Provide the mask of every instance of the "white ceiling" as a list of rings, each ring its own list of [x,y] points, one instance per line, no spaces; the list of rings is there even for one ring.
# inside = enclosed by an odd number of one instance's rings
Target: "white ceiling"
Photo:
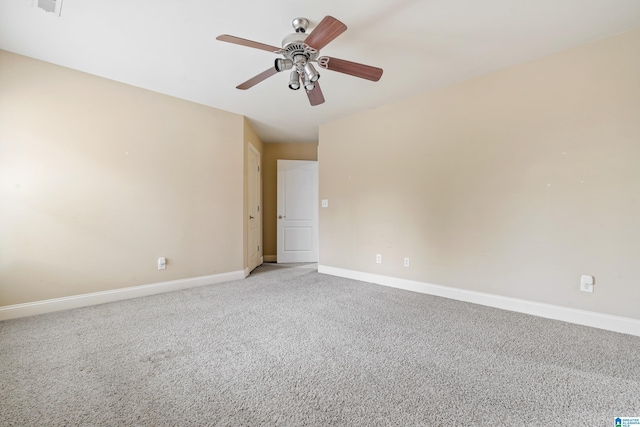
[[[223,1],[201,0],[63,0],[60,17],[37,8],[37,0],[1,0],[0,5],[0,48],[56,64],[247,116],[264,142],[317,142],[319,124],[543,56],[575,46],[640,27],[640,0],[316,0],[247,0]],[[303,90],[288,90],[288,73],[278,74],[246,91],[236,90],[235,86],[272,66],[276,55],[269,52],[221,42],[214,38],[221,34],[229,34],[280,47],[282,38],[293,31],[291,19],[305,16],[311,23],[308,33],[326,15],[332,15],[346,24],[349,29],[322,50],[322,54],[384,68],[384,75],[377,83],[325,70],[320,80],[326,103],[312,108]]]

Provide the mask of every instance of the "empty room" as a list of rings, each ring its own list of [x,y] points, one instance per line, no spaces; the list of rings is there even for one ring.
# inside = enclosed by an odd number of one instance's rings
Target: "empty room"
[[[344,426],[547,425],[640,426],[640,2],[635,0],[481,1],[382,0],[375,2],[344,2],[163,0],[157,3],[84,0],[13,0],[0,3],[0,426]]]

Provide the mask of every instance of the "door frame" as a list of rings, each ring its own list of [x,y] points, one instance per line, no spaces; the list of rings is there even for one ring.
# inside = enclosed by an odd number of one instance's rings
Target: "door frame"
[[[263,217],[262,210],[262,168],[261,153],[251,142],[247,142],[247,182],[247,198],[246,202],[247,206],[246,220],[247,234],[246,238],[247,268],[249,272],[263,263],[262,221]],[[257,241],[258,246],[257,253],[256,265],[250,264],[250,257],[249,255],[251,239],[251,211],[250,207],[252,202],[251,197],[252,192],[250,187],[255,184],[251,178],[249,169],[250,165],[250,157],[251,153],[256,154],[258,165],[256,189],[257,207],[256,217]]]

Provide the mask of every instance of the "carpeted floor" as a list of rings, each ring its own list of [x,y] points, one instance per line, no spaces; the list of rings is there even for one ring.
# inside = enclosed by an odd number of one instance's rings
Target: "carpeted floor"
[[[313,265],[281,266],[266,263],[245,280],[32,317],[0,322],[0,426],[133,426],[307,426],[486,426],[509,425],[544,426],[612,426],[616,416],[640,416],[640,338],[319,274]]]

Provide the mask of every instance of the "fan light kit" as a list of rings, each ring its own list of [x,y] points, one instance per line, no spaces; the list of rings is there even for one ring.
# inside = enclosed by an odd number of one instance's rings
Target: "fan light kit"
[[[320,56],[320,50],[348,29],[345,24],[330,16],[326,16],[310,34],[305,34],[310,22],[305,18],[295,18],[292,22],[295,33],[288,35],[283,39],[281,48],[229,35],[219,35],[217,40],[268,51],[284,56],[274,61],[274,66],[266,70],[236,87],[244,91],[280,72],[290,70],[289,88],[296,91],[303,85],[312,106],[319,105],[325,101],[318,82],[320,75],[312,63],[316,63],[320,68],[338,72],[373,81],[378,81],[383,73],[383,69],[341,59],[325,56]]]

